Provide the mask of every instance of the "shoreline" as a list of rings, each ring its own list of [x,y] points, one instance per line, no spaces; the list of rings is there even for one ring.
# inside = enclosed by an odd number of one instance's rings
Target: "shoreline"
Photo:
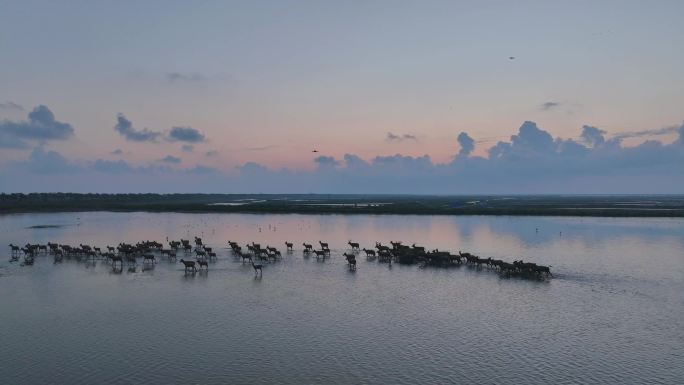
[[[512,209],[438,210],[369,210],[361,209],[357,210],[319,209],[298,209],[288,208],[280,209],[272,208],[262,209],[252,208],[236,209],[232,207],[228,209],[217,209],[204,207],[184,208],[130,207],[84,207],[80,208],[72,207],[43,207],[36,208],[1,209],[0,215],[82,212],[113,212],[124,213],[131,212],[209,214],[285,214],[318,215],[421,215],[448,216],[549,216],[570,217],[659,218],[684,218],[684,210],[646,210],[592,209],[585,210],[581,209]]]
[[[368,195],[264,194],[108,194],[35,193],[31,194],[0,194],[0,214],[106,211],[113,212],[134,212],[223,213],[292,214],[433,215],[537,216],[614,217],[684,217],[684,195],[585,196],[570,196],[550,195],[528,196],[503,195],[435,196]]]

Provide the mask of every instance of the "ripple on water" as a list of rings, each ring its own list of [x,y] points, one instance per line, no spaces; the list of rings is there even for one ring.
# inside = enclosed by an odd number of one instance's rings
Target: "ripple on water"
[[[245,383],[415,384],[472,383],[510,384],[643,383],[676,384],[684,375],[680,364],[684,355],[683,271],[684,239],[672,227],[684,230],[683,221],[675,222],[660,236],[644,224],[586,219],[580,224],[565,218],[402,217],[284,216],[80,213],[82,225],[31,232],[24,223],[67,223],[66,213],[41,218],[0,217],[0,243],[44,242],[108,244],[139,239],[190,238],[189,227],[218,250],[218,260],[211,263],[207,274],[184,275],[178,263],[160,260],[152,270],[114,273],[101,260],[89,267],[70,259],[58,265],[41,256],[32,268],[0,260],[0,293],[0,318],[0,356],[11,357],[12,365],[0,365],[0,378],[11,384],[56,383],[200,383],[204,384]],[[556,278],[546,282],[499,278],[495,273],[467,268],[441,269],[382,264],[359,257],[358,271],[349,273],[341,253],[348,238],[366,245],[400,239],[446,249],[472,250],[488,256],[525,255],[525,259],[553,265]],[[304,258],[300,252],[284,253],[282,261],[265,266],[262,279],[255,279],[251,266],[234,259],[223,244],[228,239],[282,245],[286,239],[294,242],[328,240],[333,248],[331,259]],[[563,229],[564,239],[533,236],[537,220]],[[278,222],[278,232],[258,232],[255,226]],[[613,248],[618,243],[629,243],[629,248]]]

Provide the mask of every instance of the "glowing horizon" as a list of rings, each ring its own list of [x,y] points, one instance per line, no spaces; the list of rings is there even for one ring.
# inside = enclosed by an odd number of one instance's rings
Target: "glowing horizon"
[[[684,181],[675,185],[663,181],[683,179],[676,167],[662,175],[663,183],[647,179],[663,164],[684,160],[679,147],[684,101],[684,73],[679,69],[684,53],[673,43],[684,36],[684,29],[679,20],[684,4],[676,1],[645,4],[639,2],[558,4],[535,2],[488,4],[472,1],[403,3],[208,2],[198,5],[164,3],[122,3],[88,6],[37,1],[8,3],[0,17],[0,50],[4,55],[0,94],[0,173],[2,190],[35,188],[24,180],[8,182],[8,178],[46,177],[34,163],[41,154],[57,154],[69,172],[91,173],[94,163],[116,165],[89,177],[107,182],[107,172],[116,172],[119,177],[131,170],[156,169],[155,178],[173,180],[180,171],[210,169],[228,178],[241,174],[240,167],[254,163],[273,171],[336,175],[330,170],[321,170],[317,157],[333,157],[343,169],[345,154],[355,155],[367,162],[397,156],[418,159],[427,155],[434,167],[452,164],[462,148],[457,137],[464,132],[475,142],[467,157],[489,160],[491,148],[511,140],[528,120],[557,140],[568,141],[595,150],[582,136],[585,125],[598,128],[604,140],[619,139],[621,152],[606,161],[617,168],[635,167],[643,173],[635,176],[634,184],[656,183],[660,192],[684,192]],[[591,164],[583,170],[558,170],[570,177],[594,178]],[[675,155],[644,155],[654,140]],[[69,186],[55,177],[56,187],[67,190]],[[25,28],[28,19],[42,28]],[[396,179],[411,174],[394,170]],[[635,170],[616,169],[616,174],[628,174]],[[548,147],[559,153],[563,146]]]

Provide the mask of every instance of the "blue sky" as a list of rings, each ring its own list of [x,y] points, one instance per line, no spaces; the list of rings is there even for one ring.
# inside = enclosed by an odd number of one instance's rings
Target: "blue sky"
[[[79,1],[0,1],[0,191],[73,191],[350,192],[464,193],[477,192],[519,193],[684,192],[684,159],[680,127],[684,119],[684,94],[682,2],[586,1],[561,2],[539,1],[380,1],[360,2],[266,1],[129,2]]]

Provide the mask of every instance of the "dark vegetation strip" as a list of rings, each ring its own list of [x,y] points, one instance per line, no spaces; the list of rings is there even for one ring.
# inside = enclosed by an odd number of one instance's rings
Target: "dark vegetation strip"
[[[435,215],[504,215],[626,217],[684,217],[684,195],[574,196],[545,195],[541,196],[472,196],[332,195],[318,195],[314,194],[298,195],[226,194],[103,194],[36,193],[32,194],[0,194],[0,213],[103,211],[195,212],[200,213],[286,213],[313,214],[402,214]],[[234,206],[220,205],[216,203],[244,203],[248,200],[261,201]]]

